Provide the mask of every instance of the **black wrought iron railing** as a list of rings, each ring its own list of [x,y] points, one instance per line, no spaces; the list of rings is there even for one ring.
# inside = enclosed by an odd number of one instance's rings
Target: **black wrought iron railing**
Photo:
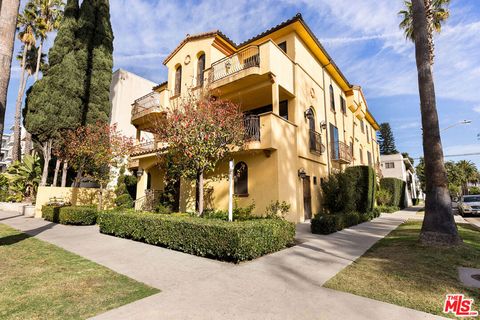
[[[256,141],[260,141],[260,117],[257,115],[248,115],[244,117],[244,121],[245,139],[247,142]]]
[[[331,145],[332,150],[331,155],[332,160],[337,161],[344,163],[349,163],[352,161],[352,157],[351,148],[345,143],[340,141],[336,141]]]
[[[253,67],[258,67],[260,64],[259,46],[250,46],[230,56],[224,58],[215,62],[211,66],[211,70],[209,78],[212,83],[216,81],[243,70]]]
[[[321,134],[313,130],[309,130],[309,143],[310,151],[314,153],[321,154],[323,154],[325,147],[322,143],[322,139]]]

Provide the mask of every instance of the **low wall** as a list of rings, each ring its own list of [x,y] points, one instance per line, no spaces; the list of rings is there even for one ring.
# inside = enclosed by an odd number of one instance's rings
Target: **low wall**
[[[95,188],[84,188],[62,187],[39,187],[37,192],[35,210],[35,218],[42,218],[41,210],[43,206],[49,203],[52,198],[62,199],[64,201],[76,206],[87,205],[94,205],[98,204],[98,197],[99,189]],[[108,209],[114,206],[115,193],[111,190],[104,190],[103,197],[103,205],[104,209]]]
[[[1,202],[0,205],[0,210],[3,211],[13,212],[21,214],[23,214],[24,207],[28,205],[32,205],[29,203],[15,203],[5,202]]]

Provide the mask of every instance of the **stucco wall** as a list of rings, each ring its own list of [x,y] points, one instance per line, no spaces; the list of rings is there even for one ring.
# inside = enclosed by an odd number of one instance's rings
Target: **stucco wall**
[[[92,188],[50,187],[39,187],[37,192],[35,208],[35,217],[40,218],[42,206],[48,204],[52,198],[61,199],[75,206],[90,205],[94,205],[98,203],[98,195],[99,189]],[[112,208],[114,204],[115,195],[113,191],[109,190],[104,190],[103,199],[104,209]]]

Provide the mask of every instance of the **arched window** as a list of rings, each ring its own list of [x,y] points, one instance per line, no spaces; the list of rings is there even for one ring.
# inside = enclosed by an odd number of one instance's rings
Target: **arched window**
[[[235,165],[234,170],[234,194],[238,196],[247,196],[248,194],[248,167],[246,163],[244,162],[240,162]]]
[[[202,53],[198,58],[197,67],[197,86],[202,87],[204,83],[204,79],[205,63],[205,54]]]
[[[309,140],[310,150],[312,151],[316,151],[317,147],[316,140],[315,121],[315,116],[312,108],[309,108],[305,113],[305,117],[306,117],[309,124]]]
[[[330,100],[331,108],[334,112],[335,110],[335,103],[334,90],[332,85],[331,84],[329,88],[330,94]]]
[[[182,71],[182,67],[180,66],[178,66],[175,72],[175,90],[174,92],[175,96],[180,95],[181,93]]]

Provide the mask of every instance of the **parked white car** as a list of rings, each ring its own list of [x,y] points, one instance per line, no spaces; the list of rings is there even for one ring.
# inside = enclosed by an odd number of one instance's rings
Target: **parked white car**
[[[463,216],[466,215],[480,215],[480,195],[463,195],[458,205],[459,214]]]

